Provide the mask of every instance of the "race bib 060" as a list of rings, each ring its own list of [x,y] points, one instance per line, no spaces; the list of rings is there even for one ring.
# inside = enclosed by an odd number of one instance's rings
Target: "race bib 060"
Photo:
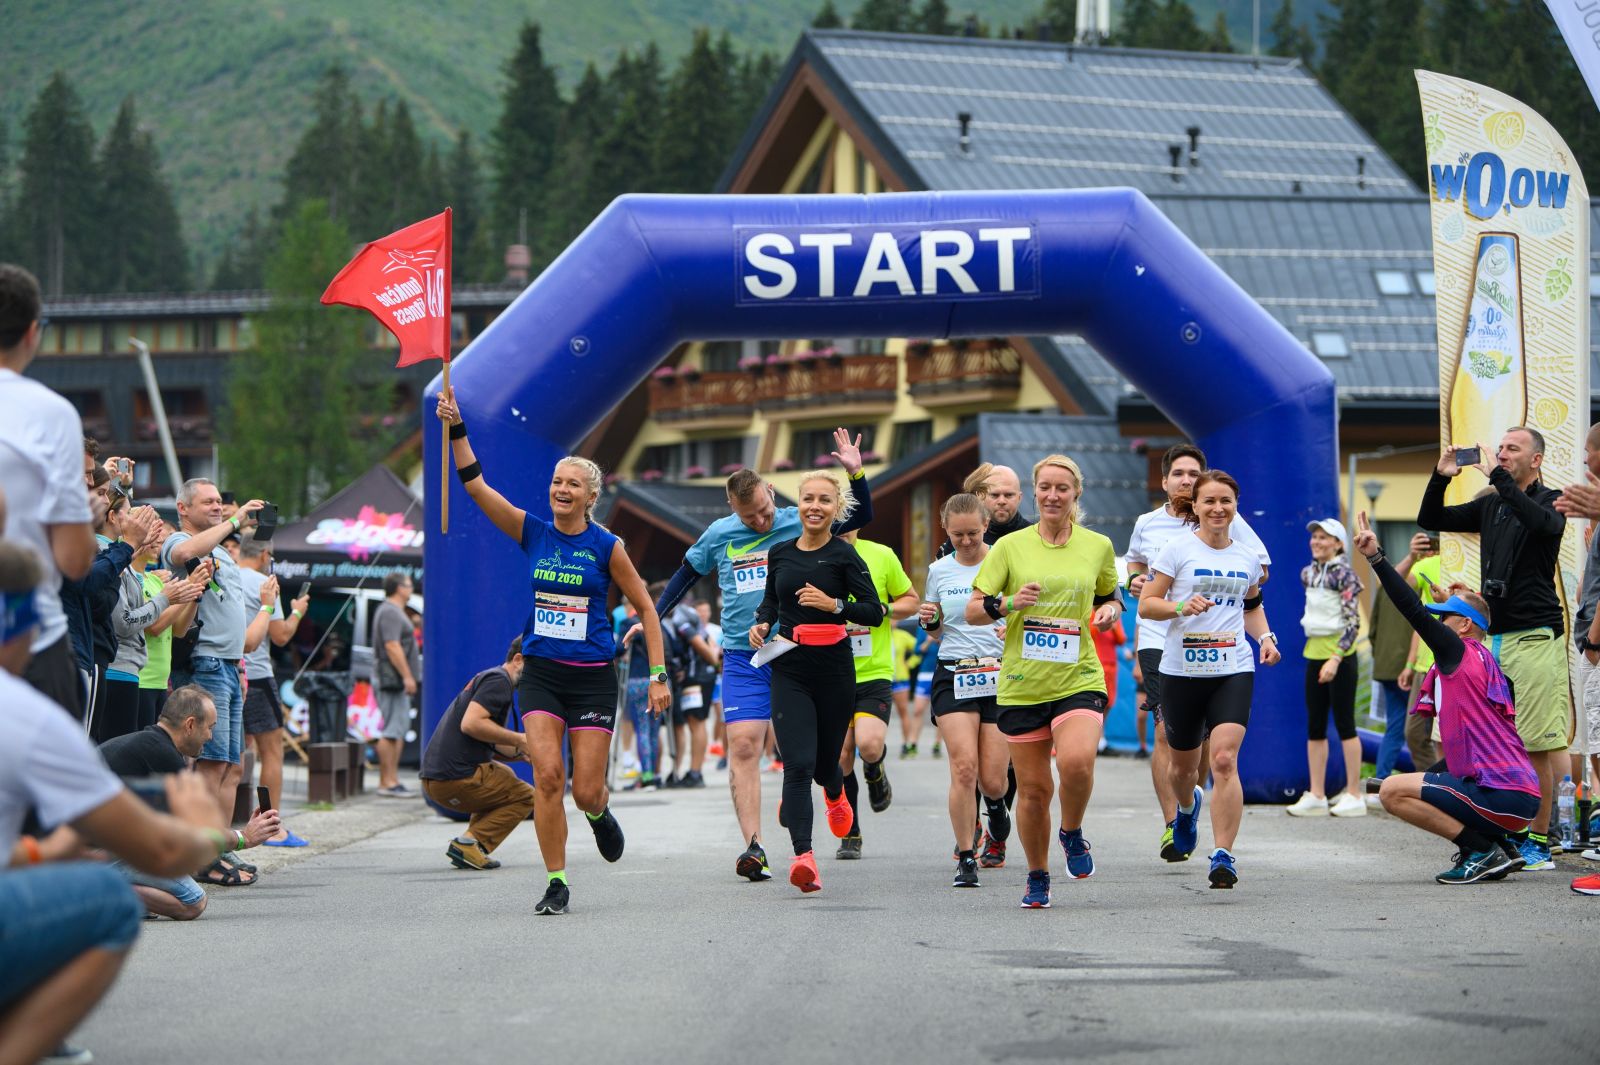
[[[1080,622],[1074,619],[1033,616],[1024,616],[1022,620],[1023,634],[1022,657],[1027,660],[1060,663],[1077,663],[1079,656],[1080,634]]]
[[[1182,667],[1184,675],[1199,676],[1228,675],[1234,673],[1238,646],[1238,634],[1233,632],[1191,632],[1182,637]]]
[[[535,620],[534,631],[536,635],[548,638],[581,642],[587,640],[588,602],[587,597],[563,595],[543,591],[535,593]]]

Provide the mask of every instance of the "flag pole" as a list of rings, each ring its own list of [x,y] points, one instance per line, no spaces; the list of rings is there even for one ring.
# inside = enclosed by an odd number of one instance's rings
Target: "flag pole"
[[[441,534],[448,534],[449,474],[451,465],[451,445],[449,435],[449,426],[441,422],[441,489],[440,500]],[[450,361],[447,355],[443,362],[443,388],[447,395],[450,389]]]
[[[444,281],[445,297],[445,346],[443,354],[442,380],[445,393],[449,394],[451,388],[450,373],[453,333],[453,211],[448,207],[444,210],[446,230],[445,248],[449,257],[446,265]],[[448,426],[441,424],[441,488],[440,499],[441,535],[448,535],[449,475],[452,465]]]

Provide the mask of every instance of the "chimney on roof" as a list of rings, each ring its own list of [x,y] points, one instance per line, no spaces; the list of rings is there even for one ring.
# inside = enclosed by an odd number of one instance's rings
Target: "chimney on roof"
[[[973,115],[969,112],[963,111],[958,113],[957,117],[959,125],[959,146],[963,154],[970,154],[970,137],[969,130]]]
[[[1052,38],[1052,24],[1050,19],[1046,18],[1038,20],[1036,28],[1036,37],[1038,41],[1049,42]]]
[[[1188,164],[1192,167],[1198,165],[1198,145],[1201,132],[1201,128],[1197,125],[1187,127],[1186,132],[1189,139]]]
[[[1297,195],[1302,194],[1303,190],[1301,181],[1299,179],[1295,179],[1292,183],[1291,188],[1291,193]]]
[[[1168,148],[1170,159],[1170,174],[1172,181],[1177,182],[1181,181],[1181,171],[1180,162],[1184,150],[1182,144],[1170,144]]]
[[[969,14],[966,18],[964,22],[962,34],[965,37],[974,38],[979,36],[979,22],[976,14]]]
[[[1364,174],[1366,161],[1364,156],[1356,156],[1357,172],[1357,180],[1358,188],[1364,190],[1365,188],[1365,179]]]

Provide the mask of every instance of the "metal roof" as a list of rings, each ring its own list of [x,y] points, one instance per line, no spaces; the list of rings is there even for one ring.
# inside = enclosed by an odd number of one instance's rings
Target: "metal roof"
[[[1084,480],[1082,500],[1085,525],[1111,538],[1119,554],[1126,550],[1135,520],[1150,507],[1147,460],[1121,435],[1116,418],[1043,414],[982,413],[978,417],[981,461],[1011,466],[1026,485],[1034,463],[1050,453],[1064,453],[1078,463]],[[1030,491],[1024,490],[1021,510],[1028,518],[1037,520],[1037,511]]]
[[[723,485],[695,485],[661,481],[654,482],[626,481],[614,484],[601,493],[594,512],[595,521],[606,522],[618,502],[625,500],[683,534],[688,542],[694,543],[711,523],[729,514],[727,494]],[[781,493],[775,494],[778,507],[794,505]]]
[[[807,59],[875,138],[891,145],[890,157],[909,166],[903,177],[913,185],[938,190],[1132,186],[1153,197],[1289,194],[1297,181],[1305,194],[1363,199],[1420,193],[1414,184],[1297,59],[1076,46],[1062,43],[811,30],[803,37],[796,56]],[[960,143],[960,113],[970,114],[968,145]],[[1191,161],[1188,129],[1198,128],[1198,149]],[[1183,149],[1174,168],[1169,148],[1175,144]]]
[[[42,310],[43,315],[58,321],[111,318],[207,317],[240,316],[265,310],[270,302],[270,293],[260,290],[214,292],[95,294],[45,297]],[[494,284],[463,284],[452,289],[452,305],[457,309],[508,306],[522,291],[522,286]]]

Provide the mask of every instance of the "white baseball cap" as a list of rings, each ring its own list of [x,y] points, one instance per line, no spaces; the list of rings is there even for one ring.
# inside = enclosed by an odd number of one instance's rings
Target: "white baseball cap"
[[[1319,530],[1347,544],[1349,540],[1346,528],[1338,519],[1329,517],[1310,522],[1307,526],[1307,531]]]

